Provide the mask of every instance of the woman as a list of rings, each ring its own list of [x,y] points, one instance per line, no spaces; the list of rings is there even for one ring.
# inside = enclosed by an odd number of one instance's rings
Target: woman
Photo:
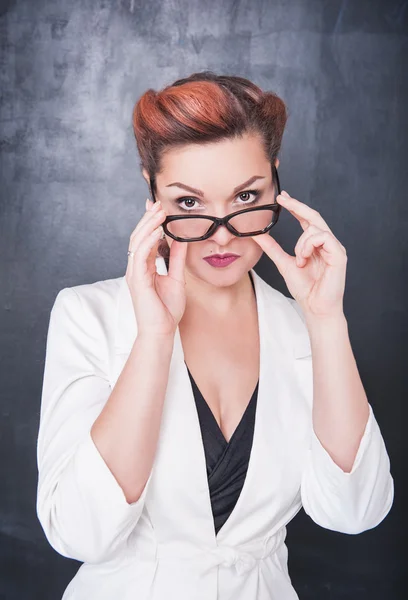
[[[38,516],[50,544],[61,554],[84,562],[64,593],[63,600],[230,600],[290,600],[298,598],[287,570],[286,525],[302,507],[319,526],[353,535],[379,525],[392,507],[394,488],[386,446],[361,382],[350,345],[343,305],[347,252],[319,213],[280,190],[277,172],[279,151],[287,116],[284,102],[273,93],[264,92],[246,79],[203,72],[178,81],[158,93],[148,89],[135,106],[133,122],[143,173],[155,202],[146,201],[146,210],[130,237],[126,276],[60,290],[52,309],[48,334],[38,449]],[[267,233],[275,225],[282,207],[298,220],[303,230],[292,257]],[[288,298],[265,282],[253,269],[263,252],[274,262],[293,297]]]

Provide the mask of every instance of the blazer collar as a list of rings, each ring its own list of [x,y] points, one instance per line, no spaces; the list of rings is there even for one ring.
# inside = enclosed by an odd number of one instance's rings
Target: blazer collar
[[[303,358],[311,355],[310,340],[306,326],[290,299],[263,280],[252,268],[251,273],[254,281],[258,310],[258,316],[261,321],[261,326],[267,328],[267,335],[274,337],[279,329],[280,335],[291,348],[294,358]],[[114,346],[116,354],[129,354],[137,334],[137,325],[131,295],[124,275],[120,280],[115,320],[115,339]],[[163,257],[156,257],[156,269],[159,274],[167,274],[167,268]]]

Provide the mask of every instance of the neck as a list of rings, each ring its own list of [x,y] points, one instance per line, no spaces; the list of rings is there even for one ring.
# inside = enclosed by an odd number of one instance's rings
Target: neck
[[[249,272],[234,284],[226,287],[217,287],[193,276],[186,270],[186,312],[195,311],[201,311],[209,316],[221,317],[225,317],[231,314],[231,312],[249,304],[253,300],[254,294],[250,277]]]

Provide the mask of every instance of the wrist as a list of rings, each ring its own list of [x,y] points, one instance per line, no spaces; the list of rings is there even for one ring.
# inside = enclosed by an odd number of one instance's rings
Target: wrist
[[[162,333],[152,332],[138,332],[136,339],[140,340],[142,344],[153,345],[161,344],[168,345],[173,345],[175,336],[175,332]]]
[[[322,316],[310,315],[305,315],[306,324],[309,331],[309,333],[315,331],[317,332],[322,331],[339,330],[343,329],[348,330],[348,325],[347,320],[343,312],[334,314]]]

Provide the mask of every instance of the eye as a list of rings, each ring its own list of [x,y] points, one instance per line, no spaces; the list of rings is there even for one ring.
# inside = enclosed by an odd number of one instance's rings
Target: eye
[[[250,202],[245,202],[245,198],[243,203],[248,204],[255,203],[261,191],[253,189],[255,190],[249,190],[241,192],[240,192],[239,196],[247,195],[252,195],[255,197],[253,198],[249,197]]]
[[[256,203],[261,192],[257,189],[241,191],[237,196],[241,198],[243,204],[249,204]],[[191,211],[197,208],[197,199],[190,197],[185,197],[176,199],[176,204],[179,205],[182,210],[187,211]],[[242,196],[246,196],[246,198],[242,198]],[[186,203],[183,207],[182,203]]]
[[[188,203],[193,203],[197,202],[197,200],[193,198],[189,198],[185,197],[184,198],[180,198],[176,200],[176,203],[184,210],[190,210],[195,208],[195,206],[188,205],[187,208],[183,206],[181,206],[181,203],[185,202]]]

